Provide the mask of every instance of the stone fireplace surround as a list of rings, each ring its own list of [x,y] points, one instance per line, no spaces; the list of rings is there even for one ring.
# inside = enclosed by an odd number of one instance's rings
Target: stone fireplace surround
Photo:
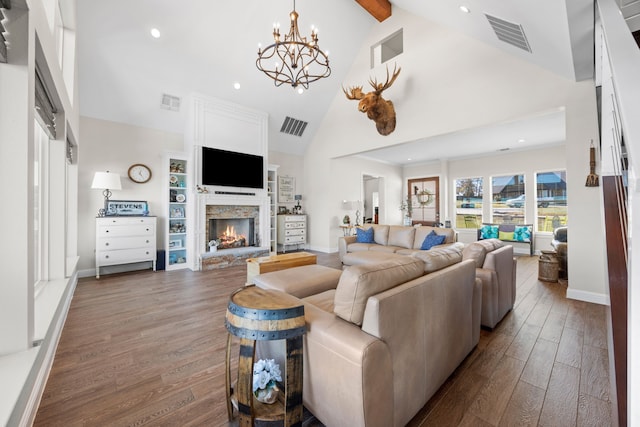
[[[227,194],[205,193],[198,194],[197,201],[196,217],[194,222],[196,226],[195,251],[198,256],[200,270],[206,270],[225,267],[233,265],[244,265],[247,258],[268,255],[270,248],[270,234],[269,199],[264,190],[258,190],[254,193],[238,194]],[[208,229],[209,219],[214,218],[254,218],[256,246],[249,247],[224,249],[214,252],[208,252]]]

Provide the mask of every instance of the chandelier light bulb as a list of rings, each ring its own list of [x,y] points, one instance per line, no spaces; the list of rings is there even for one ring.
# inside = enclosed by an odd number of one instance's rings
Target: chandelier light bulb
[[[300,95],[304,93],[304,89],[301,85],[297,90],[298,94],[300,94]]]

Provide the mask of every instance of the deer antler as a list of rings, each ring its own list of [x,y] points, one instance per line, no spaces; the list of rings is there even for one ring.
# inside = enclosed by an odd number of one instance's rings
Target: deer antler
[[[390,81],[389,78],[389,70],[387,65],[386,80],[384,84],[378,84],[376,79],[370,79],[369,82],[370,84],[378,94],[382,93],[386,89],[390,87],[394,82],[402,69],[400,68],[396,70],[398,64],[395,64],[393,74]]]
[[[343,91],[348,99],[353,100],[359,100],[363,99],[365,95],[362,92],[362,86],[354,86],[356,87],[351,87],[349,88],[349,92],[342,87]]]

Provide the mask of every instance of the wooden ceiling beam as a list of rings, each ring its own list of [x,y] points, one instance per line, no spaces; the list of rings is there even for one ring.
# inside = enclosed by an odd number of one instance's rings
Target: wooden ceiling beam
[[[391,8],[391,4],[389,0],[355,0],[375,18],[380,22],[381,22],[390,17],[392,13]]]

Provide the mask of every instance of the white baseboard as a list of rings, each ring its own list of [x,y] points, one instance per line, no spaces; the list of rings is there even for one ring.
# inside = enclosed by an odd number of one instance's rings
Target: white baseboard
[[[573,289],[569,287],[567,290],[566,297],[572,299],[603,305],[608,306],[610,305],[610,299],[609,295],[601,294],[592,292]]]

